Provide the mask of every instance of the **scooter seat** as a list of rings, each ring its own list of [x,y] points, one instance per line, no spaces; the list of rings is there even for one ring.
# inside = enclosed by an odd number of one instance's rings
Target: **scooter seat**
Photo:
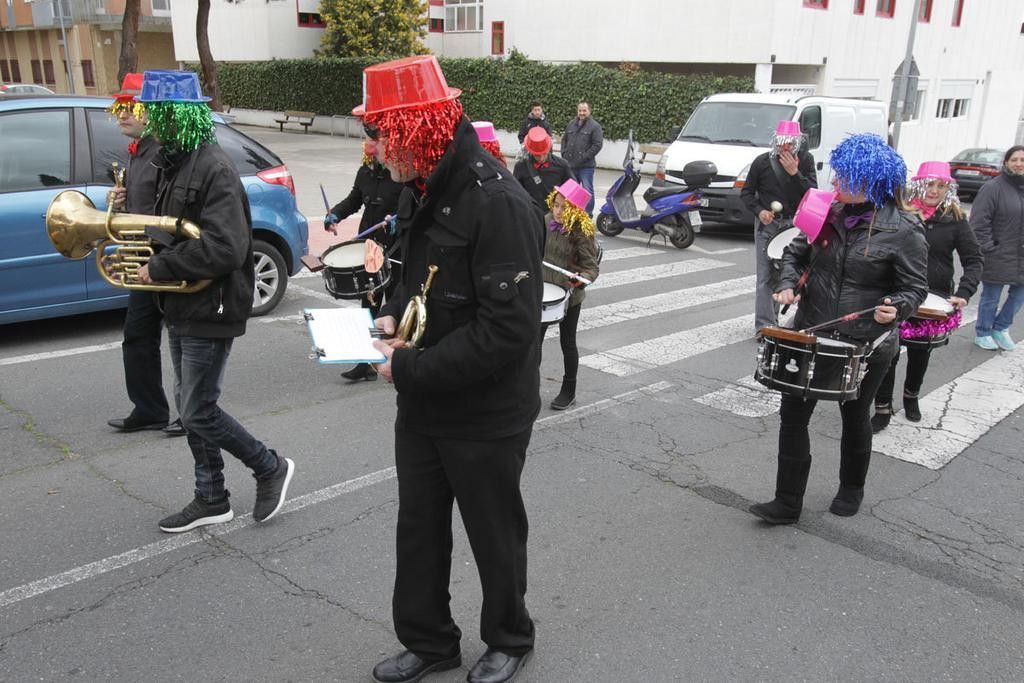
[[[652,186],[646,190],[643,196],[646,201],[650,202],[656,199],[669,196],[687,193],[694,191],[683,185],[667,185],[669,186],[657,187]]]

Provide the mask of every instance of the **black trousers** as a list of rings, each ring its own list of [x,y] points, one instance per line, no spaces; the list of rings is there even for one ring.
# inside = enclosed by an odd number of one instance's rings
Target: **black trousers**
[[[558,322],[560,347],[563,355],[564,377],[571,380],[575,380],[578,374],[579,360],[579,353],[576,338],[582,303],[568,308],[564,317]],[[543,348],[543,341],[548,327],[555,323],[547,323],[542,326],[542,330],[539,340],[539,346]]]
[[[124,336],[122,348],[126,388],[129,399],[133,404],[132,417],[154,422],[169,421],[169,407],[163,387],[160,349],[163,323],[163,314],[156,302],[156,296],[153,292],[130,291],[128,308],[124,325]]]
[[[894,345],[884,345],[868,358],[868,370],[860,386],[860,394],[857,400],[847,401],[840,404],[842,420],[840,479],[840,484],[846,487],[864,487],[872,450],[871,410],[875,395],[891,363],[892,354],[898,348]],[[811,460],[808,424],[818,401],[782,394],[780,413],[779,459],[803,462]]]
[[[520,656],[533,648],[534,626],[526,607],[528,522],[520,490],[520,477],[533,427],[512,437],[483,441],[433,437],[396,429],[395,447],[399,494],[399,507],[397,531],[397,568],[393,599],[393,616],[397,637],[406,648],[425,659],[449,658],[460,652],[461,631],[451,617],[449,585],[452,556],[452,503],[456,500],[479,572],[483,595],[479,636],[488,646],[513,656]]]
[[[928,347],[920,347],[907,345],[907,368],[904,385],[904,391],[915,395],[919,393],[928,367],[932,348]],[[899,362],[900,354],[897,353],[893,358],[888,371],[879,388],[875,398],[875,405],[887,405],[892,403],[897,367]]]

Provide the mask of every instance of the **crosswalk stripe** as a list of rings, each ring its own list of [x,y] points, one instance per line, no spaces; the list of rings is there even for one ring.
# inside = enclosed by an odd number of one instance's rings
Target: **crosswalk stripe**
[[[714,259],[702,258],[695,258],[663,264],[659,264],[612,272],[602,273],[594,283],[586,288],[590,291],[635,283],[646,280],[654,280],[672,277],[732,266],[736,264]]]
[[[630,258],[649,256],[659,256],[671,253],[664,249],[651,247],[626,247],[628,248],[610,249],[606,248],[604,252],[602,263]]]
[[[666,365],[750,338],[753,327],[753,313],[738,317],[620,347],[613,350],[588,355],[580,358],[580,364],[616,376],[625,377]]]

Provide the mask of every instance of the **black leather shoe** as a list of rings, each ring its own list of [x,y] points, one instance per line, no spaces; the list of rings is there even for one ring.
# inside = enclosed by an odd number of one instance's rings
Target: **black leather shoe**
[[[350,370],[340,373],[343,378],[353,382],[362,380],[369,381],[373,381],[377,379],[377,372],[367,363],[359,363]]]
[[[168,424],[167,420],[159,421],[152,421],[131,416],[124,418],[116,418],[108,420],[108,425],[120,432],[129,433],[144,430],[163,430]]]
[[[379,683],[412,683],[419,680],[427,674],[449,670],[461,666],[461,653],[451,658],[442,660],[425,660],[408,650],[405,650],[380,662],[375,666],[372,673],[373,679]]]
[[[185,436],[187,432],[182,423],[180,417],[163,428],[163,431],[167,436],[172,437]]]
[[[467,677],[468,683],[502,683],[513,680],[521,669],[530,653],[528,652],[521,656],[512,656],[493,649],[489,648],[471,669]]]

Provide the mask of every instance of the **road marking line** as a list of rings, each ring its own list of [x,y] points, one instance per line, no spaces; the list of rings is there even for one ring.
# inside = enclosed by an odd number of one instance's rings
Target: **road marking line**
[[[746,251],[746,248],[733,248],[721,250],[710,250],[695,244],[682,251],[687,251],[691,250],[710,255],[721,255]],[[633,241],[638,241],[648,243],[649,235],[633,230],[625,230],[613,239],[621,238]],[[670,247],[670,243],[666,240],[663,241],[660,235],[655,235],[653,240],[650,241],[651,246],[658,245],[664,248]],[[674,246],[670,249],[676,249]]]
[[[96,345],[78,347],[57,351],[37,353],[0,359],[0,366],[18,364],[71,356],[102,351],[113,350],[121,347],[122,343],[119,339],[119,341]]]
[[[753,313],[742,316],[655,338],[582,357],[579,363],[593,369],[623,377],[654,369],[728,345],[750,339],[753,326]]]
[[[587,287],[588,291],[630,284],[635,284],[645,280],[653,280],[672,277],[732,266],[736,264],[718,260],[703,258],[695,258],[663,264],[654,265],[606,273],[602,273],[595,282]]]
[[[690,250],[710,255],[722,255],[747,251],[743,248],[732,248],[717,250],[710,250],[695,244],[687,248]]]
[[[648,397],[672,387],[670,382],[661,381],[605,399],[569,410],[537,420],[533,431],[541,431],[549,426],[578,420],[618,405],[629,404],[642,397]]]
[[[662,248],[652,246],[651,248],[645,247],[631,247],[615,249],[605,249],[603,257],[602,263],[618,260],[630,258],[649,256],[653,255],[658,256],[663,255],[670,252]]]

